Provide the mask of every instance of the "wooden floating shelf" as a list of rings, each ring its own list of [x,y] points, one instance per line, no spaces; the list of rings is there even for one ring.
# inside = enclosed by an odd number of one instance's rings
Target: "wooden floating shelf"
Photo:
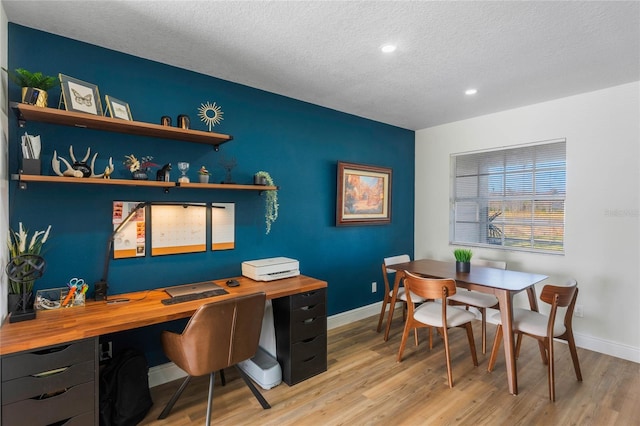
[[[46,108],[20,103],[12,102],[11,106],[16,112],[22,127],[25,121],[36,121],[97,130],[175,140],[212,145],[217,150],[220,145],[234,139],[229,135],[160,125],[136,121],[130,121],[114,118],[50,108]]]
[[[19,174],[12,174],[11,179],[19,182],[21,188],[26,188],[26,183],[30,182],[51,183],[86,184],[107,185],[138,186],[168,188],[180,187],[187,188],[207,189],[230,190],[249,190],[260,191],[275,190],[280,189],[276,186],[270,186],[245,184],[185,183],[144,180],[120,179],[81,178],[54,176]]]
[[[224,189],[245,190],[256,190],[260,191],[275,190],[279,189],[279,186],[252,185],[254,184],[227,184],[205,183],[185,183],[177,182],[175,186],[186,188],[209,189],[219,189],[226,190]]]

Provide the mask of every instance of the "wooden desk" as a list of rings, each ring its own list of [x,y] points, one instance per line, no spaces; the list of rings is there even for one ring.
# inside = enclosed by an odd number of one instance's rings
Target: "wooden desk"
[[[163,305],[160,300],[168,298],[164,288],[110,296],[110,299],[129,298],[129,302],[110,304],[105,301],[89,301],[83,306],[38,312],[35,320],[13,323],[6,322],[0,329],[0,367],[2,371],[2,410],[0,423],[8,426],[25,424],[41,426],[62,421],[76,425],[97,425],[99,410],[99,360],[98,342],[99,336],[178,319],[189,317],[203,304],[258,292],[265,292],[268,299],[274,299],[274,313],[279,313],[283,323],[276,331],[283,343],[276,341],[278,360],[283,366],[283,381],[290,384],[327,370],[326,347],[326,282],[305,276],[298,276],[269,282],[257,282],[244,277],[236,277],[241,286],[227,288],[226,279],[213,281],[227,290],[229,294],[170,305]],[[317,334],[312,343],[298,343],[296,332],[308,325]],[[292,305],[293,309],[281,312],[275,309],[275,302]],[[42,399],[38,397],[43,393],[55,396]],[[299,351],[305,351],[306,357],[300,357]],[[313,303],[313,309],[308,309],[307,303]],[[309,353],[315,355],[307,362]],[[300,316],[301,309],[308,316]]]
[[[227,290],[229,294],[170,305],[163,305],[160,300],[168,298],[164,288],[116,295],[109,295],[109,299],[130,298],[130,302],[109,304],[105,301],[87,301],[85,306],[38,311],[35,320],[13,323],[6,322],[0,329],[0,355],[4,355],[127,330],[178,319],[190,317],[202,304],[257,292],[265,292],[268,300],[306,292],[327,287],[327,282],[300,275],[295,277],[268,282],[257,282],[245,277],[236,277],[241,286],[236,287],[226,287],[226,279],[213,281]]]
[[[386,268],[397,270],[384,338],[387,342],[399,286],[405,271],[430,278],[455,278],[457,286],[495,295],[498,299],[502,323],[505,331],[503,335],[508,382],[510,393],[517,395],[517,374],[513,333],[505,330],[512,330],[513,310],[513,295],[526,290],[531,308],[534,312],[538,310],[535,290],[535,285],[549,277],[543,275],[485,267],[472,265],[470,273],[457,273],[455,262],[447,262],[425,259],[405,263],[390,265]]]

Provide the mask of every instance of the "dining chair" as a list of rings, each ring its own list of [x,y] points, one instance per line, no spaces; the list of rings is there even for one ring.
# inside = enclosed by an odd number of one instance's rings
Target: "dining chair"
[[[425,327],[433,327],[437,328],[444,341],[449,388],[453,388],[453,382],[449,344],[448,329],[455,327],[466,328],[471,354],[474,366],[478,366],[476,351],[471,322],[475,319],[475,315],[471,312],[462,308],[448,305],[447,299],[456,293],[456,284],[454,279],[436,279],[420,277],[405,271],[405,279],[404,283],[408,296],[408,314],[403,333],[397,361],[401,362],[407,338],[410,330]],[[414,295],[434,301],[426,301],[415,308],[413,301]],[[432,349],[432,339],[430,333],[429,348]],[[443,303],[435,303],[439,299]]]
[[[498,299],[493,295],[465,289],[458,289],[457,293],[448,299],[454,304],[465,305],[467,308],[471,306],[479,310],[481,317],[482,353],[486,354],[486,327],[487,319],[486,310],[489,308],[498,308]],[[472,259],[471,264],[478,266],[485,266],[500,269],[506,269],[506,261],[499,261],[480,259]]]
[[[410,255],[404,254],[396,256],[384,258],[382,265],[382,271],[384,286],[384,296],[377,329],[377,333],[381,331],[384,317],[386,313],[387,304],[389,306],[392,298],[394,279],[390,279],[390,274],[395,275],[396,271],[392,269],[388,269],[387,266],[402,263],[411,262]],[[405,287],[399,287],[396,300],[403,302],[403,320],[406,320],[407,310],[407,297]],[[413,303],[421,303],[426,300],[414,294]],[[418,342],[417,329],[415,335],[415,340],[417,346]],[[391,317],[388,321],[392,321]]]
[[[541,352],[543,361],[548,367],[549,399],[555,402],[554,359],[554,339],[559,339],[567,341],[576,375],[578,381],[582,381],[582,377],[574,338],[572,330],[572,319],[578,292],[576,280],[570,280],[566,286],[545,285],[540,296],[540,300],[552,306],[549,315],[525,309],[514,309],[512,326],[514,331],[518,336],[516,347],[516,359],[519,354],[522,336],[527,335],[533,337],[542,343],[545,351]],[[497,354],[502,338],[503,329],[500,320],[500,315],[498,314],[493,317],[499,322],[488,366],[488,371],[492,371],[495,365]],[[566,308],[563,321],[559,320],[562,317],[557,315],[559,308]]]
[[[239,362],[253,357],[257,351],[264,313],[266,297],[265,293],[256,293],[250,295],[213,302],[203,305],[194,313],[181,334],[165,331],[161,334],[162,347],[167,357],[188,374],[157,419],[165,419],[193,376],[209,375],[209,390],[205,425],[211,424],[211,417],[215,372],[234,365],[241,377],[264,409],[272,408],[256,388],[246,374],[236,366]]]

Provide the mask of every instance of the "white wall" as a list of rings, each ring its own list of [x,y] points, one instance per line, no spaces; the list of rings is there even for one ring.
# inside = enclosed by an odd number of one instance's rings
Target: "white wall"
[[[577,278],[579,285],[578,303],[584,307],[584,318],[574,318],[574,329],[578,346],[640,362],[640,200],[640,81],[606,89],[421,130],[416,133],[415,257],[453,260],[449,237],[449,154],[561,138],[567,138],[567,179],[565,256],[484,249],[474,249],[474,255],[481,258],[506,260],[508,268],[545,274],[551,277],[544,283],[563,282],[570,277]],[[519,294],[515,303],[522,304],[526,298]]]
[[[8,249],[6,245],[9,224],[8,217],[9,214],[8,209],[9,204],[8,199],[8,144],[7,139],[8,135],[7,108],[8,104],[7,91],[7,80],[6,73],[2,72],[0,75],[0,265],[2,269],[0,273],[0,324],[7,314],[7,300],[8,288],[6,275],[4,272],[4,266],[8,261]],[[0,4],[0,65],[6,69],[8,60],[7,57],[7,35],[8,27],[6,15],[4,9],[4,4]]]

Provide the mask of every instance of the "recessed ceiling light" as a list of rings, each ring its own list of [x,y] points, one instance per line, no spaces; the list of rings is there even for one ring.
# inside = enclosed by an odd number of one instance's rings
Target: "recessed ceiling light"
[[[477,93],[477,89],[469,89],[465,91],[465,94],[468,95],[475,95]]]
[[[381,46],[381,48],[382,52],[386,53],[390,53],[395,51],[397,47],[396,45],[392,44],[385,44]]]

